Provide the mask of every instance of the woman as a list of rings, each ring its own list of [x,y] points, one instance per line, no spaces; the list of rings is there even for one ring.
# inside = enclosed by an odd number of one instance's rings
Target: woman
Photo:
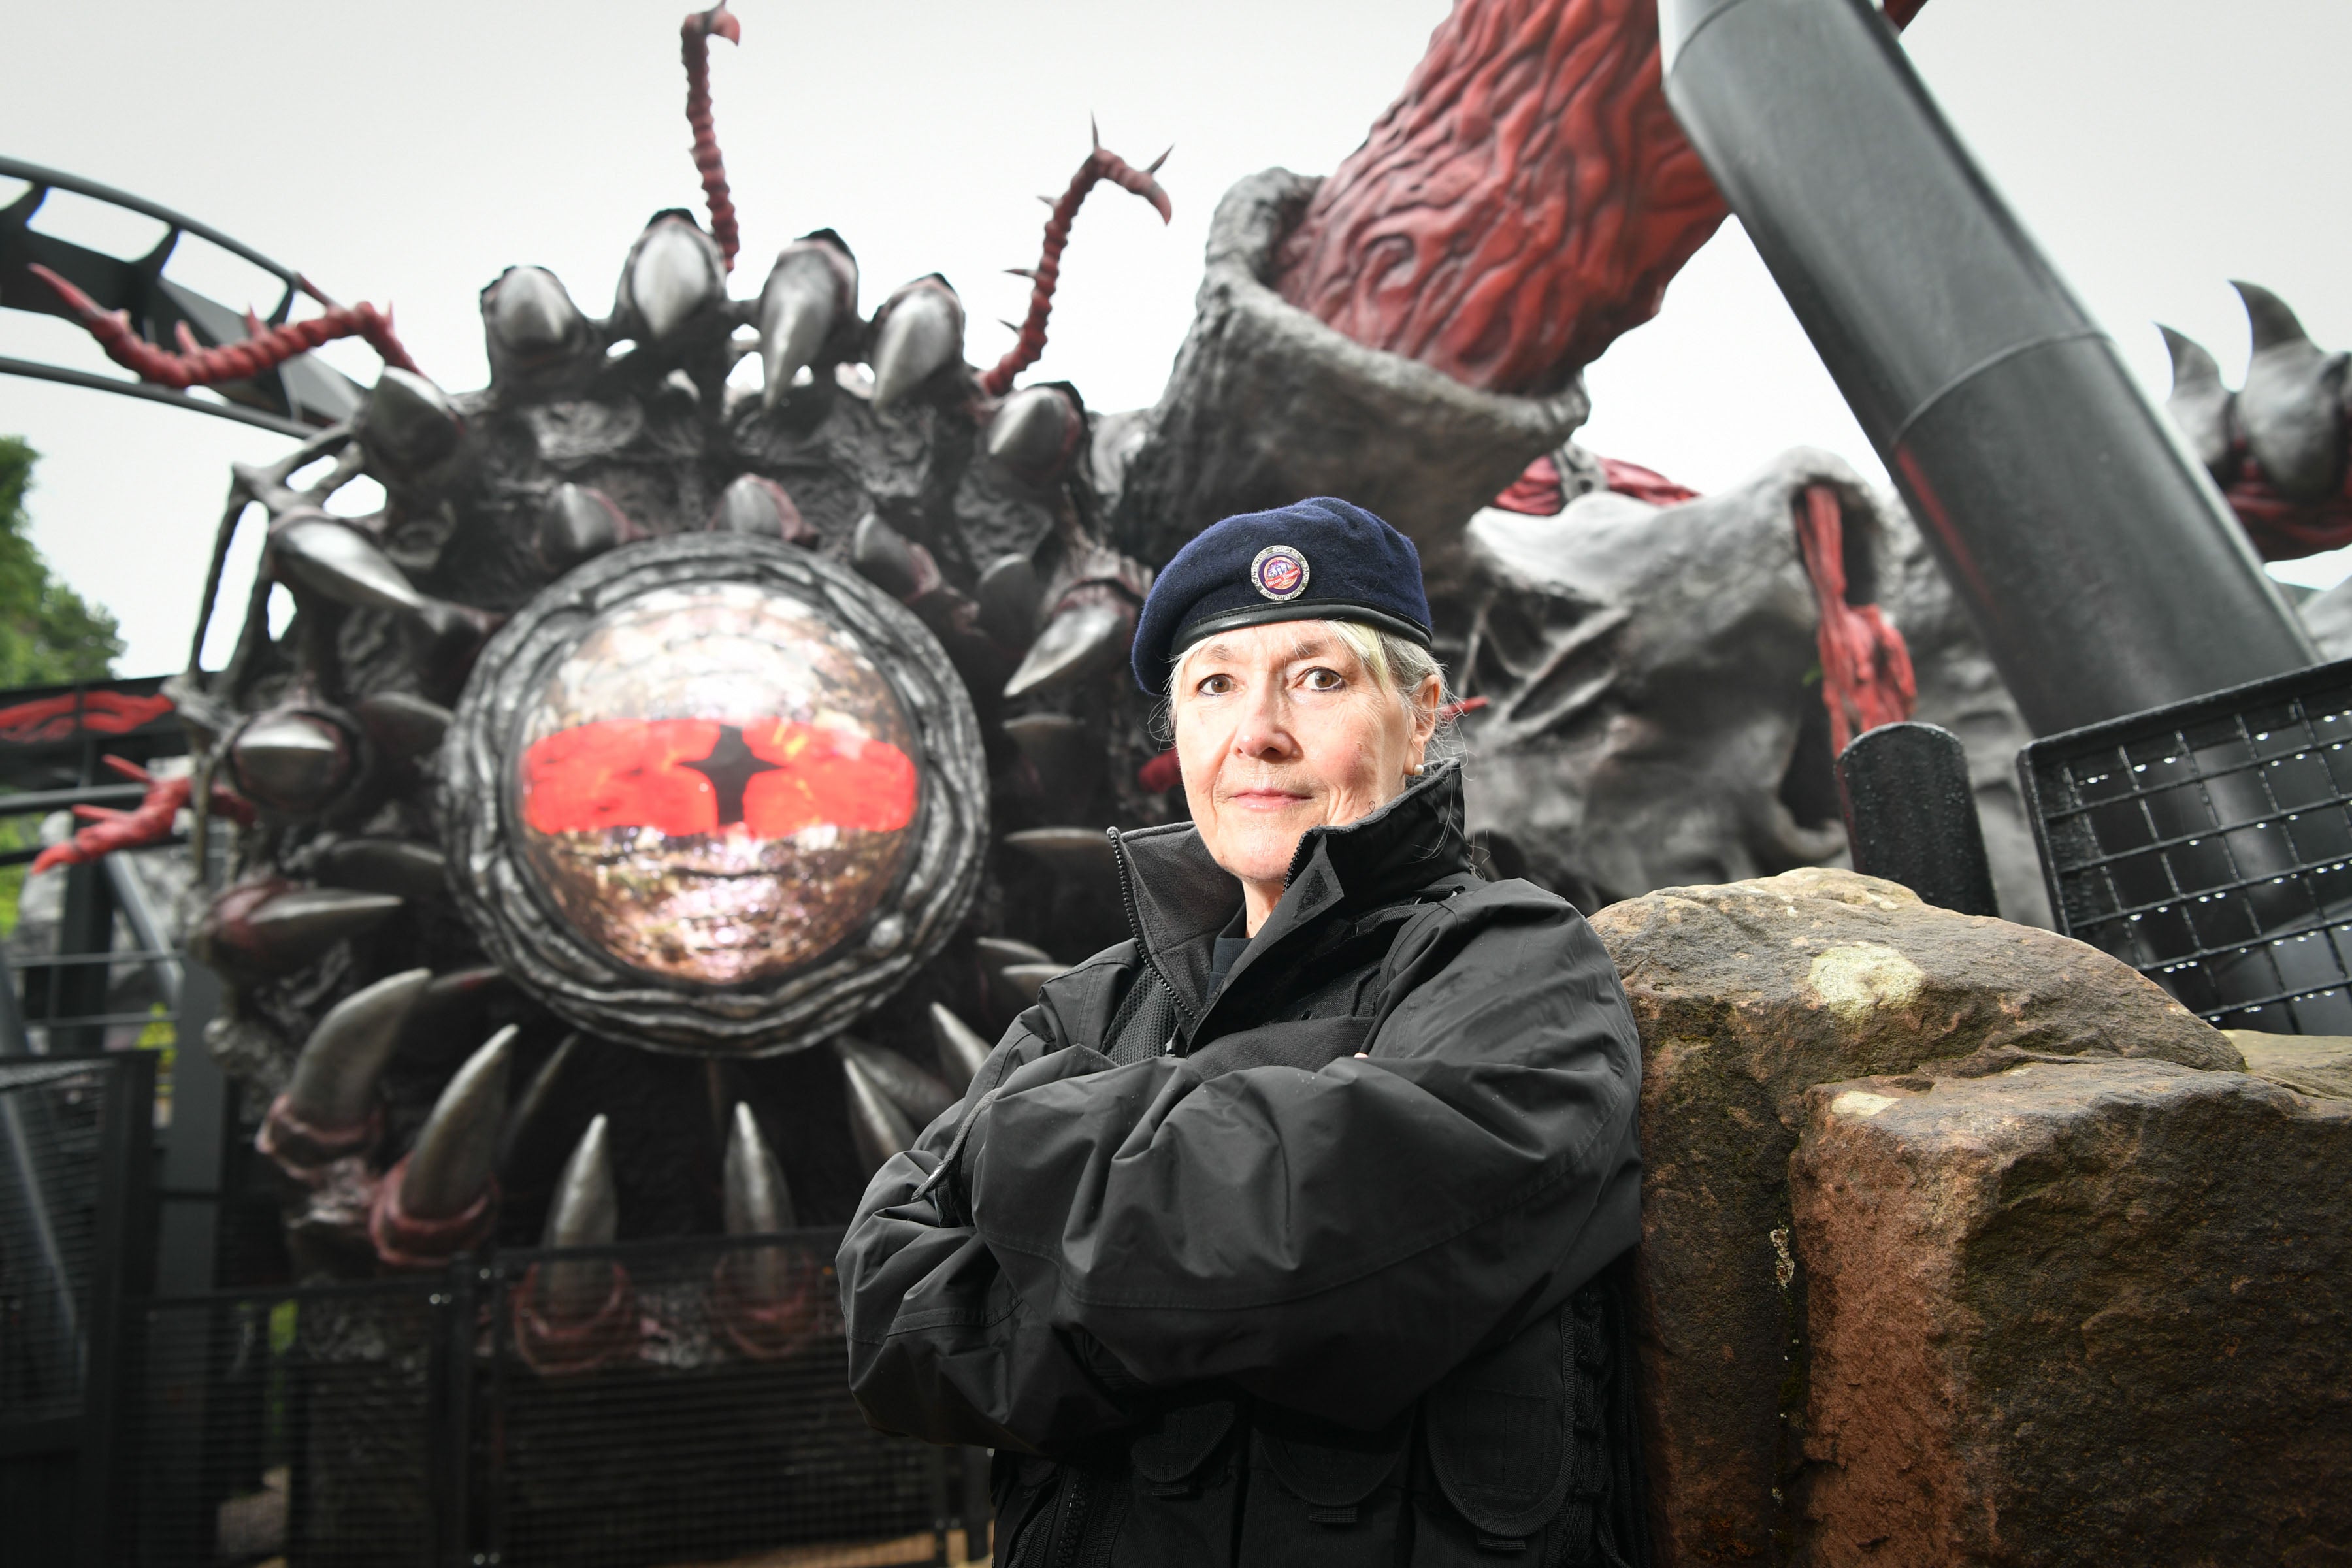
[[[1045,985],[952,1110],[876,1175],[839,1257],[856,1394],[875,1426],[937,1441],[993,1447],[999,1566],[1638,1563],[1643,1556],[1623,1318],[1611,1266],[1638,1237],[1638,1039],[1611,960],[1571,907],[1525,881],[1485,882],[1471,872],[1457,763],[1426,763],[1443,701],[1419,561],[1411,542],[1361,508],[1321,498],[1214,524],[1182,549],[1152,587],[1133,648],[1137,679],[1168,700],[1192,823],[1114,836],[1132,934]]]

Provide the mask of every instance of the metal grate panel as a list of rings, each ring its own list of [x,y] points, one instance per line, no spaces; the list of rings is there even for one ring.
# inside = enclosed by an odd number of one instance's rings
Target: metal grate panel
[[[489,1293],[495,1342],[483,1500],[491,1547],[505,1568],[723,1563],[740,1560],[930,1563],[944,1561],[945,1474],[940,1451],[870,1431],[846,1389],[846,1347],[832,1262],[840,1234],[821,1231],[756,1243],[731,1242],[501,1254]]]
[[[436,1282],[392,1280],[363,1285],[157,1302],[134,1314],[129,1336],[130,1422],[118,1451],[119,1475],[135,1479],[122,1497],[124,1536],[111,1560],[138,1565],[252,1563],[277,1559],[325,1568],[408,1568],[435,1562],[442,1472],[436,1469],[437,1348],[446,1341],[452,1298]]]
[[[2033,742],[2018,762],[2059,930],[2129,963],[2217,1026],[2310,1034],[2352,1034],[2352,659],[2315,668]]]
[[[0,1424],[23,1425],[79,1416],[89,1353],[88,1324],[99,1245],[104,1100],[110,1079],[104,1064],[17,1061],[0,1064]]]

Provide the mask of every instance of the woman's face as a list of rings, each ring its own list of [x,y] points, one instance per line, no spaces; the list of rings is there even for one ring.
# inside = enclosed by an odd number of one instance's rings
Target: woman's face
[[[1253,933],[1277,898],[1301,835],[1313,826],[1353,823],[1394,797],[1407,785],[1434,728],[1439,683],[1433,675],[1409,701],[1379,683],[1345,639],[1324,622],[1290,622],[1235,629],[1205,640],[1179,662],[1171,689],[1171,712],[1182,778],[1193,820],[1215,861],[1244,883]]]

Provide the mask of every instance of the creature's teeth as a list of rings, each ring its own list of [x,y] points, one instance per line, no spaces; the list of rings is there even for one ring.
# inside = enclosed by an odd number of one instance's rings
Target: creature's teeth
[[[934,1002],[929,1010],[935,1048],[944,1079],[960,1096],[968,1091],[971,1082],[991,1052],[987,1041],[944,1005]]]
[[[852,563],[863,575],[902,600],[913,600],[939,586],[941,577],[929,552],[883,521],[877,514],[868,512],[857,524],[851,543]]]
[[[240,980],[268,979],[297,970],[323,954],[334,943],[369,930],[403,907],[404,900],[389,895],[325,888],[303,889],[279,879],[238,884],[217,896],[191,938],[190,947],[199,960]]]
[[[1064,879],[1106,882],[1116,877],[1116,855],[1105,832],[1092,828],[1063,826],[1024,830],[1006,835],[1003,843],[1034,858]]]
[[[425,612],[428,602],[379,548],[349,525],[320,513],[289,521],[271,534],[270,549],[278,574],[340,604],[419,615]]]
[[[1031,764],[1040,780],[1066,793],[1083,795],[1090,786],[1100,767],[1099,747],[1094,742],[1092,730],[1081,721],[1063,714],[1035,713],[1006,720],[1002,726]]]
[[[341,840],[320,854],[320,877],[335,886],[391,894],[408,900],[422,901],[440,898],[447,892],[446,857],[428,844],[385,837],[367,837]]]
[[[895,1107],[904,1113],[910,1126],[919,1128],[930,1122],[955,1102],[956,1095],[942,1082],[923,1071],[903,1056],[846,1036],[835,1036],[833,1043],[839,1055],[860,1065]]]
[[[383,368],[359,424],[360,434],[371,455],[381,458],[398,470],[414,471],[428,468],[445,459],[456,447],[463,433],[462,422],[439,387],[423,376],[391,365]]]
[[[739,1100],[734,1107],[723,1168],[724,1222],[726,1234],[732,1236],[775,1233],[798,1227],[794,1206],[779,1163],[766,1143],[750,1106]]]
[[[1010,994],[1024,1007],[1036,1002],[1045,984],[1067,971],[1067,966],[1056,963],[1007,965],[997,973]]]
[[[803,241],[781,252],[763,287],[757,309],[763,378],[761,406],[772,409],[784,396],[799,371],[812,366],[842,317],[843,285],[835,262],[818,243]]]
[[[975,946],[983,964],[993,969],[1014,963],[1048,963],[1054,962],[1050,954],[1041,948],[1013,939],[998,937],[984,937],[977,940]]]
[[[667,217],[653,223],[640,238],[628,263],[624,290],[649,341],[659,342],[724,296],[723,273],[715,246],[696,226],[681,218]]]
[[[550,494],[540,510],[536,552],[550,571],[561,574],[618,545],[634,531],[618,506],[600,490],[567,481]]]
[[[393,755],[407,757],[437,751],[454,717],[450,710],[420,697],[404,693],[382,693],[361,700],[352,709],[373,742]]]
[[[609,1156],[607,1118],[601,1113],[593,1117],[566,1162],[556,1184],[541,1237],[542,1246],[550,1248],[604,1246],[614,1241],[617,1232],[617,1196]],[[541,1310],[555,1322],[576,1322],[594,1316],[612,1295],[613,1264],[604,1258],[551,1262],[541,1271],[539,1288]]]
[[[2252,352],[2257,355],[2280,347],[2302,346],[2315,349],[2294,312],[2280,297],[2263,287],[2242,280],[2232,280],[2232,288],[2238,292],[2248,317]]]
[[[318,714],[297,710],[282,710],[256,716],[237,731],[228,745],[229,770],[239,791],[262,806],[304,816],[323,808],[350,784],[355,767],[350,740],[341,726]]]
[[[1015,647],[1025,647],[1035,633],[1041,587],[1030,556],[1015,553],[1000,557],[981,574],[975,595],[982,627],[1000,643]]]
[[[847,1108],[854,1145],[869,1175],[898,1152],[913,1145],[915,1132],[873,1075],[856,1057],[842,1056]]]
[[[2218,363],[2201,345],[2171,328],[2159,324],[2171,361],[2172,383],[2166,407],[2201,464],[2219,478],[2229,460],[2231,442],[2229,425],[2231,395],[2222,383]]]
[[[876,382],[871,404],[878,411],[886,410],[961,356],[964,324],[961,302],[945,282],[934,276],[906,286],[882,309],[870,363]]]
[[[561,357],[581,346],[585,335],[586,321],[555,275],[537,266],[513,267],[483,292],[482,306],[486,332],[495,358],[509,358],[521,367],[530,368]]]
[[[518,1155],[537,1140],[541,1121],[555,1092],[571,1066],[583,1051],[583,1036],[576,1031],[566,1036],[535,1074],[506,1120],[494,1165],[504,1182],[513,1174]]]
[[[1133,611],[1120,605],[1099,601],[1071,605],[1058,611],[1044,628],[1004,688],[1003,695],[1009,700],[1084,680],[1118,662],[1131,642],[1135,621]]]
[[[807,524],[789,493],[779,483],[757,475],[744,474],[732,482],[722,494],[708,524],[712,531],[733,532],[808,545],[817,542],[816,531]]]
[[[2235,282],[2249,316],[2254,351],[2236,405],[2248,448],[2270,484],[2284,495],[2298,500],[2317,501],[2335,492],[2345,475],[2347,354],[2327,354],[2310,342],[2292,310],[2271,292],[2250,283]]]
[[[491,1181],[500,1126],[506,1109],[512,1049],[518,1028],[508,1025],[474,1053],[449,1080],[415,1142],[401,1186],[400,1205],[411,1217],[421,1220],[447,1219],[462,1214],[480,1198]]]
[[[433,975],[428,968],[418,968],[383,978],[345,997],[320,1019],[299,1055],[285,1089],[286,1107],[300,1121],[317,1128],[332,1130],[352,1126],[364,1120],[373,1107],[376,1084],[399,1040],[403,1027]]]
[[[1031,483],[1045,484],[1058,477],[1076,450],[1085,416],[1068,393],[1055,385],[1035,385],[1015,393],[1000,406],[988,428],[987,451],[991,458]]]

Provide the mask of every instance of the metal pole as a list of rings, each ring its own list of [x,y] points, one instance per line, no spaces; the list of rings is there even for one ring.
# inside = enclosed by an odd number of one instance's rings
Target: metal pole
[[[1665,95],[1919,521],[2027,721],[2041,734],[2075,727],[2316,663],[2315,648],[2267,577],[2211,481],[2129,375],[2113,343],[2078,302],[1966,152],[1913,71],[1891,28],[1866,0],[1659,0]]]

